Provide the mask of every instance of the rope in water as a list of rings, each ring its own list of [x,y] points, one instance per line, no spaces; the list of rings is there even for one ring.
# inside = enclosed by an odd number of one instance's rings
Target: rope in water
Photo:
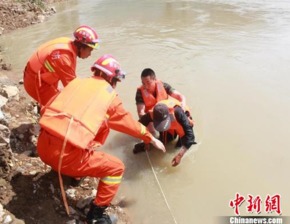
[[[146,152],[147,157],[151,167],[153,173],[157,183],[161,192],[167,207],[172,217],[175,224],[177,224],[176,218],[174,216],[168,202],[164,193],[161,185],[159,181],[155,171],[152,164],[151,160],[148,153],[148,150],[145,150]]]

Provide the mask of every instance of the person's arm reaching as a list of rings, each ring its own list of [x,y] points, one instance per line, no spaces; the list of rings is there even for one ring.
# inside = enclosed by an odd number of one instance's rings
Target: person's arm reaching
[[[186,100],[185,96],[181,94],[181,93],[176,90],[175,90],[171,92],[170,96],[171,96],[181,102],[182,109],[183,108],[185,108],[186,104]]]
[[[145,104],[143,99],[142,94],[140,89],[137,89],[135,97],[136,106],[137,108],[137,112],[140,119],[145,113]]]
[[[117,96],[113,101],[110,106],[107,112],[109,116],[108,121],[108,127],[112,129],[132,136],[141,139],[146,143],[152,143],[154,147],[164,152],[166,151],[164,146],[162,142],[152,136],[145,126],[133,119],[133,116],[129,112],[125,110],[119,97]]]
[[[138,104],[137,105],[137,112],[140,119],[144,114],[145,116],[145,104],[144,103],[140,103]]]
[[[169,84],[165,82],[163,82],[164,87],[167,93],[167,94],[181,102],[182,109],[183,108],[185,108],[186,104],[186,100],[185,96],[178,91]]]
[[[183,129],[185,134],[181,138],[182,147],[180,149],[177,155],[173,158],[172,162],[172,166],[176,166],[180,164],[182,158],[189,148],[194,144],[195,144],[195,137],[194,135],[192,126],[190,124],[186,115],[181,107],[175,107],[174,110],[176,119]]]
[[[177,155],[176,154],[172,161],[172,166],[174,166],[174,167],[180,164],[182,158],[186,152],[188,150],[183,146],[182,146],[179,151]]]
[[[157,149],[158,149],[164,152],[165,154],[166,150],[164,144],[159,140],[156,138],[152,136],[152,139],[150,143]]]

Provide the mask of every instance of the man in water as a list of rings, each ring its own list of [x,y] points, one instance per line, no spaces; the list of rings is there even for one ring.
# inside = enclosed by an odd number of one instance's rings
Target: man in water
[[[178,138],[176,145],[176,148],[180,148],[179,151],[172,161],[172,166],[176,166],[180,164],[182,158],[189,148],[194,144],[196,144],[195,140],[195,136],[193,130],[193,121],[189,109],[183,109],[179,101],[171,97],[168,99],[159,101],[153,108],[153,110],[151,110],[140,118],[139,122],[146,126],[151,122],[153,122],[154,127],[160,134],[159,139],[165,144]],[[146,144],[143,142],[135,145],[133,152],[135,154],[146,150]]]

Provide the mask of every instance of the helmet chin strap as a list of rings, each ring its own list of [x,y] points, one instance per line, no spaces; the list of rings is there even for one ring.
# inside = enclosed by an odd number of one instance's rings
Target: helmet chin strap
[[[111,85],[114,89],[115,87],[116,89],[117,83],[119,80],[116,78],[114,76],[111,80]]]
[[[80,59],[80,53],[81,55],[80,48],[80,47],[77,47],[77,55]]]
[[[107,75],[102,71],[100,71],[100,77],[104,78],[111,86],[113,85],[112,81],[112,77],[111,80],[108,75]]]

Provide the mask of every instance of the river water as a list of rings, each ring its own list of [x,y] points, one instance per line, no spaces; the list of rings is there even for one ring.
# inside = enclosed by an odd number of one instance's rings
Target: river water
[[[21,79],[23,69],[30,54],[43,42],[59,36],[72,36],[72,32],[79,24],[85,24],[95,27],[102,40],[101,48],[93,53],[91,58],[79,61],[77,70],[80,76],[90,76],[90,67],[95,60],[104,53],[111,53],[119,60],[123,68],[127,73],[127,79],[117,87],[126,108],[137,118],[134,98],[136,89],[140,84],[140,74],[144,67],[152,67],[160,79],[167,82],[184,94],[191,109],[196,123],[194,130],[199,144],[192,147],[180,166],[172,169],[170,162],[176,152],[170,145],[166,154],[156,151],[149,151],[149,157],[158,181],[157,182],[146,154],[132,155],[132,149],[137,140],[125,135],[113,131],[103,148],[122,159],[126,166],[126,173],[116,200],[127,200],[127,209],[134,224],[166,224],[217,223],[219,216],[235,216],[235,210],[229,206],[229,202],[236,198],[236,192],[248,199],[248,195],[258,196],[262,199],[260,216],[267,215],[265,203],[267,194],[271,197],[281,195],[280,204],[283,216],[290,216],[290,186],[289,175],[290,143],[289,139],[290,109],[290,0],[193,0],[189,1],[173,0],[108,0],[104,1],[92,0],[78,0],[65,3],[57,6],[58,13],[44,23],[16,31],[0,38],[0,44],[4,46],[5,55]],[[246,201],[239,207],[241,215],[249,215]],[[277,210],[272,210],[272,215],[277,215]]]

